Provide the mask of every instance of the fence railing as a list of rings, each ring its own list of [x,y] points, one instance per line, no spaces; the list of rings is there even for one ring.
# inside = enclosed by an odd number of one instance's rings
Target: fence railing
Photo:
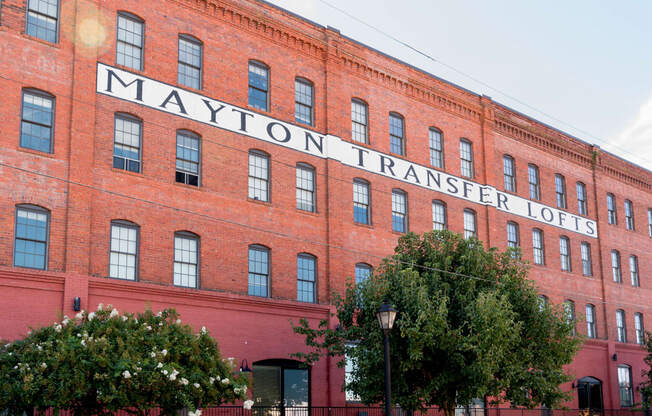
[[[384,416],[384,407],[353,406],[341,407],[305,407],[299,406],[289,407],[263,407],[257,406],[250,409],[245,409],[241,406],[222,406],[202,408],[202,416]],[[550,409],[541,408],[535,409],[503,408],[458,407],[455,412],[455,416],[652,416],[650,409]],[[412,413],[398,407],[394,407],[392,416],[444,416],[444,411],[438,408],[429,408],[424,411],[416,411]],[[43,412],[34,412],[34,416],[52,416],[54,412],[53,408]],[[117,416],[133,416],[129,412],[121,410],[113,413]],[[72,416],[72,412],[66,411],[61,411],[59,416]],[[160,412],[156,410],[149,412],[150,416],[159,416]],[[177,416],[187,416],[188,412],[180,410]]]

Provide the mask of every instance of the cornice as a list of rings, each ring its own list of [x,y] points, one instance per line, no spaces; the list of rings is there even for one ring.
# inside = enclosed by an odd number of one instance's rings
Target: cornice
[[[646,170],[631,163],[603,151],[597,152],[597,167],[605,174],[613,178],[641,189],[647,192],[652,192],[652,172]]]
[[[22,270],[17,268],[3,267],[0,270],[0,285],[9,285],[9,281],[17,282],[17,281],[41,284],[45,283],[45,284],[61,286],[62,291],[65,278],[65,274],[53,272],[34,270]]]

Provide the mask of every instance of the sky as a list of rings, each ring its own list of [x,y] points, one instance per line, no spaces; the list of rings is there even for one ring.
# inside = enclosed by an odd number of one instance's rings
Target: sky
[[[648,21],[652,13],[652,1],[560,0],[535,1],[511,0],[352,0],[267,0],[270,2],[322,25],[337,28],[342,34],[479,94],[486,94],[498,102],[648,169],[652,170],[652,26]],[[360,20],[434,58],[435,62],[365,25]]]

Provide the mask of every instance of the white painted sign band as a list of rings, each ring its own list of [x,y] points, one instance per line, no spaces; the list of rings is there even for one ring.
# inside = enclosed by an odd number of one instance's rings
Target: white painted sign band
[[[360,146],[331,135],[326,135],[192,92],[98,62],[96,92],[211,125],[226,130],[289,148],[321,158],[330,158],[343,164],[482,205],[489,205],[499,210],[597,239],[597,229],[595,221],[551,207],[471,181]]]

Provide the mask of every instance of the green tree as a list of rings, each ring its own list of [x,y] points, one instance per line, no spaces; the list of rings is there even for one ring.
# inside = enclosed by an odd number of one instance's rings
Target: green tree
[[[493,404],[507,400],[513,405],[533,407],[541,403],[551,407],[568,397],[558,386],[571,379],[564,373],[563,366],[571,362],[580,345],[580,340],[572,335],[573,323],[568,321],[561,307],[542,305],[532,282],[527,277],[527,268],[519,259],[516,251],[499,252],[495,249],[486,250],[478,239],[466,239],[448,231],[433,231],[420,236],[411,233],[400,238],[394,255],[384,260],[368,280],[355,286],[348,284],[344,297],[334,295],[340,329],[330,330],[326,321],[312,329],[304,319],[293,330],[304,337],[310,352],[293,354],[310,364],[325,354],[342,358],[338,365],[344,366],[344,353],[356,364],[346,388],[358,395],[364,404],[383,402],[384,377],[383,338],[375,313],[385,300],[399,311],[391,337],[392,398],[405,409],[414,410],[436,405],[452,416],[456,405],[469,403],[473,398],[490,397]]]
[[[645,347],[648,353],[644,360],[644,361],[648,367],[643,373],[644,379],[641,391],[643,399],[643,405],[646,407],[652,407],[652,333],[646,331],[645,336]]]
[[[21,414],[25,410],[54,408],[57,413],[62,409],[71,410],[76,415],[107,415],[120,408],[136,415],[147,415],[150,409],[161,408],[163,414],[173,415],[177,409],[188,408],[194,413],[200,407],[246,399],[248,378],[234,374],[234,361],[221,359],[217,343],[204,328],[197,334],[193,334],[189,325],[183,325],[174,309],[167,309],[156,314],[149,310],[139,314],[121,314],[110,306],[106,310],[100,305],[97,311],[88,313],[82,311],[73,320],[67,317],[51,326],[32,330],[26,338],[0,347],[0,409],[8,409],[10,414]]]

